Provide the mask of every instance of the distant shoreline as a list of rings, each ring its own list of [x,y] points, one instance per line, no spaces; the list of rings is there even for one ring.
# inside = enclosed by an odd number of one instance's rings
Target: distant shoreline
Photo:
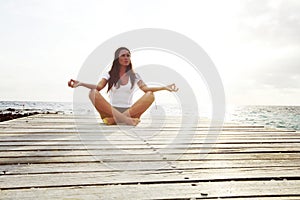
[[[50,111],[44,112],[40,112],[36,111],[30,112],[20,112],[20,111],[13,108],[10,108],[0,111],[0,122],[7,121],[19,118],[26,117],[39,114],[58,114],[58,112],[48,112]]]
[[[41,113],[35,112],[31,113],[27,113],[21,114],[20,113],[16,114],[14,113],[10,113],[0,114],[0,122],[7,121],[15,119],[29,116],[39,114]]]

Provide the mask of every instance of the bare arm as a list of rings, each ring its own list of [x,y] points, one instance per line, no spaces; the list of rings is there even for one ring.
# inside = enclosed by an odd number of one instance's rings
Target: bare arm
[[[68,82],[68,86],[72,88],[75,88],[80,86],[85,87],[89,89],[97,89],[99,91],[103,89],[106,85],[107,84],[107,80],[103,78],[97,85],[85,83],[72,79]]]
[[[174,83],[166,86],[158,87],[149,87],[141,80],[137,83],[139,87],[139,88],[145,92],[145,93],[149,91],[154,92],[158,91],[165,90],[172,92],[177,92],[179,90]]]

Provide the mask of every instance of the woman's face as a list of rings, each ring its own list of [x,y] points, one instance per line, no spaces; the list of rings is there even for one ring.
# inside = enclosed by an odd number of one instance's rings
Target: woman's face
[[[124,49],[120,51],[119,56],[119,62],[121,66],[128,66],[130,63],[130,56],[131,56],[129,51]]]

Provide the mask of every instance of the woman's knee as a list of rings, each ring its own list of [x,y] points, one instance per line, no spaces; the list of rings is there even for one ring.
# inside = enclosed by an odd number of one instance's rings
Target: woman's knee
[[[146,94],[148,98],[152,101],[156,100],[155,99],[154,93],[151,91],[147,91]]]
[[[99,93],[98,90],[94,89],[91,89],[89,93],[89,98],[91,99],[95,99],[96,94]]]

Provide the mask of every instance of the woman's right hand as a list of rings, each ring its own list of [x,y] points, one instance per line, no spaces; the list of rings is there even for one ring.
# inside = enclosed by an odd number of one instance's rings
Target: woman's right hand
[[[72,88],[76,88],[76,87],[80,86],[80,82],[76,80],[72,79],[70,79],[69,83],[68,81],[68,86]]]
[[[176,92],[180,89],[176,87],[175,83],[172,84],[168,85],[164,88],[167,88],[165,89],[171,92]]]

